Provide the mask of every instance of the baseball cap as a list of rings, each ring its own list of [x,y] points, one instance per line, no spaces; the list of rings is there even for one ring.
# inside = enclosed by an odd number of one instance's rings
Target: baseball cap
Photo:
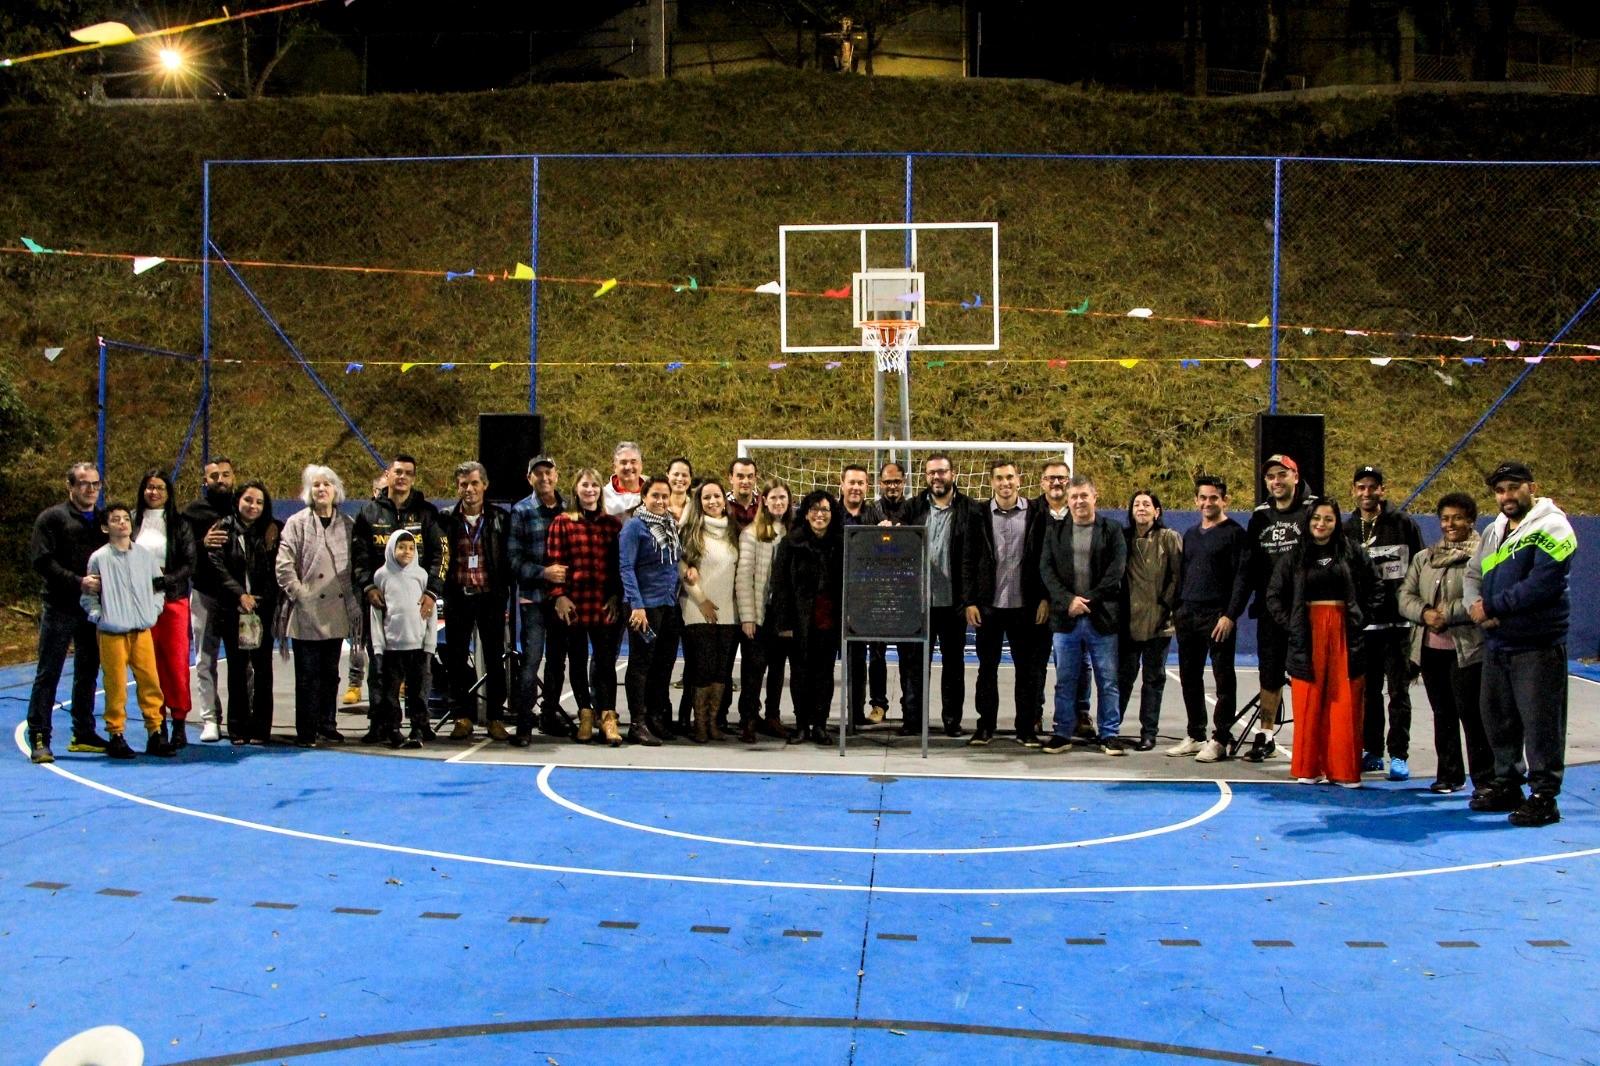
[[[1534,476],[1529,466],[1518,460],[1507,460],[1500,463],[1486,478],[1487,485],[1492,489],[1500,482],[1509,480],[1525,483],[1534,482]]]
[[[546,455],[541,454],[532,458],[529,463],[528,468],[530,473],[535,469],[541,466],[545,466],[556,467],[557,465],[554,459]]]
[[[1357,467],[1352,478],[1352,484],[1367,478],[1372,478],[1380,485],[1384,484],[1385,477],[1381,468],[1371,465]]]
[[[1263,474],[1274,465],[1282,466],[1294,473],[1299,474],[1298,464],[1290,457],[1279,452],[1267,458],[1262,465]]]

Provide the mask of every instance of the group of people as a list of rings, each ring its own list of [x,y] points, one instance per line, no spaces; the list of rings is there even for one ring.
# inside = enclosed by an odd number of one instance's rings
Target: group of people
[[[34,762],[50,762],[52,703],[68,647],[75,647],[71,749],[134,758],[126,738],[126,671],[132,672],[149,755],[169,756],[186,746],[192,658],[204,741],[263,743],[271,737],[273,648],[287,645],[294,657],[295,744],[343,743],[337,722],[342,644],[371,655],[367,743],[416,748],[436,738],[427,706],[436,654],[443,669],[452,739],[473,737],[482,703],[489,739],[527,746],[535,733],[611,744],[770,738],[825,743],[842,637],[844,526],[906,523],[926,527],[930,569],[929,644],[941,653],[939,721],[945,736],[988,746],[999,728],[999,669],[1007,646],[1015,666],[1014,740],[1053,755],[1086,745],[1112,757],[1156,748],[1169,647],[1175,639],[1187,734],[1164,754],[1219,762],[1249,741],[1247,760],[1275,759],[1287,684],[1296,723],[1290,773],[1299,781],[1359,787],[1363,772],[1409,777],[1410,684],[1419,671],[1433,711],[1437,793],[1473,786],[1472,809],[1508,812],[1519,826],[1556,822],[1565,743],[1568,576],[1577,539],[1523,462],[1503,462],[1487,479],[1500,513],[1480,535],[1473,497],[1453,492],[1437,502],[1442,539],[1427,547],[1413,518],[1388,506],[1381,468],[1356,469],[1348,518],[1331,496],[1312,496],[1293,457],[1273,454],[1260,470],[1267,498],[1242,526],[1227,515],[1228,483],[1208,474],[1195,480],[1197,523],[1178,535],[1153,489],[1132,494],[1124,525],[1101,513],[1095,482],[1056,459],[1042,464],[1039,497],[1024,498],[1015,461],[992,462],[987,500],[963,493],[947,455],[927,455],[915,496],[900,463],[883,464],[873,500],[865,467],[844,466],[837,491],[792,492],[743,456],[707,476],[680,457],[648,476],[637,444],[618,443],[609,476],[584,467],[564,486],[556,461],[541,454],[528,463],[529,494],[508,511],[488,502],[489,476],[477,461],[455,467],[456,501],[440,510],[416,489],[416,459],[401,453],[350,515],[341,478],[324,465],[304,468],[300,510],[280,524],[261,481],[237,482],[228,458],[208,461],[201,496],[180,512],[171,480],[158,469],[144,475],[133,503],[106,502],[93,463],[70,468],[67,500],[38,516],[31,554],[46,587],[29,727]],[[888,710],[885,646],[853,642],[845,712],[855,727],[884,719]],[[1261,691],[1241,737],[1235,664],[1238,619],[1255,616]],[[923,732],[922,643],[899,645],[901,736]],[[967,631],[976,641],[975,723],[965,729]],[[95,673],[105,668],[105,738],[92,718]],[[619,719],[617,661],[626,635],[626,734]],[[226,732],[217,682],[217,645],[227,650]],[[1137,682],[1138,735],[1120,735]],[[778,714],[787,663],[793,725]],[[1048,667],[1056,669],[1052,716],[1043,714]],[[672,674],[682,648],[682,699],[673,701]],[[576,716],[561,707],[569,683]]]

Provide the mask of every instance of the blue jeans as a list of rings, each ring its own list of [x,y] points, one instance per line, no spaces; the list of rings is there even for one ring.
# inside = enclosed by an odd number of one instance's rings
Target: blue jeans
[[[1103,740],[1117,735],[1122,720],[1118,688],[1117,635],[1097,632],[1086,615],[1073,620],[1072,629],[1053,634],[1053,652],[1057,675],[1054,697],[1055,705],[1053,731],[1056,736],[1072,737],[1076,722],[1076,697],[1086,656],[1092,670],[1097,693],[1097,729],[1099,738]]]
[[[49,741],[52,733],[51,722],[57,687],[69,647],[74,651],[73,683],[70,710],[75,736],[88,737],[95,733],[95,697],[100,665],[99,648],[96,627],[81,610],[69,610],[45,603],[40,616],[36,674],[30,697],[28,719],[31,736]]]
[[[546,640],[546,604],[542,602],[530,603],[519,602],[521,657],[518,691],[516,697],[516,717],[518,734],[526,736],[531,735],[535,702],[540,689],[539,678]]]

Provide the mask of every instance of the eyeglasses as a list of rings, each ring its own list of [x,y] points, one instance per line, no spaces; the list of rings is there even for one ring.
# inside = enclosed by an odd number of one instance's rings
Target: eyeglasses
[[[899,486],[905,484],[904,479],[880,479],[880,484],[884,486]]]
[[[1043,476],[1041,480],[1047,483],[1063,483],[1069,480],[1068,476],[1054,475]]]
[[[75,482],[75,486],[82,488],[99,488],[102,484],[100,480],[90,481],[80,479]]]

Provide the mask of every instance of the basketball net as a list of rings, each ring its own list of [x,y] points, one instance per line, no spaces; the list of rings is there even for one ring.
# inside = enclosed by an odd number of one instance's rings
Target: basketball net
[[[862,323],[863,342],[876,352],[876,368],[879,373],[905,373],[907,365],[906,358],[908,349],[916,345],[920,323],[912,320],[873,320]]]

